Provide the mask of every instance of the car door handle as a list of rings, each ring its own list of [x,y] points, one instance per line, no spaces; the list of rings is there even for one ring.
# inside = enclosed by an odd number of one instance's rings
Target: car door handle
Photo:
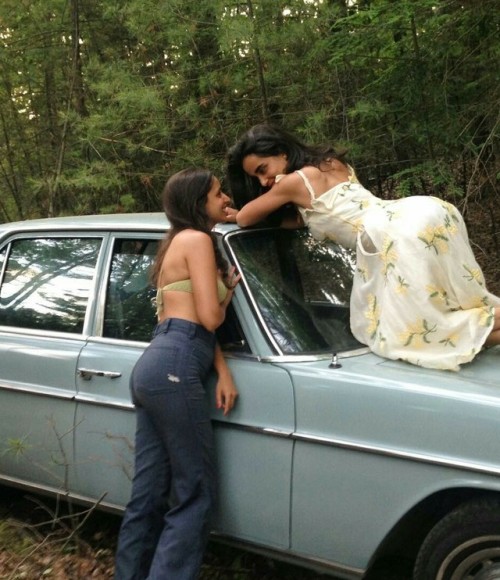
[[[84,380],[91,380],[92,376],[107,377],[105,378],[115,379],[121,376],[120,372],[107,371],[81,368],[77,368],[77,374]]]

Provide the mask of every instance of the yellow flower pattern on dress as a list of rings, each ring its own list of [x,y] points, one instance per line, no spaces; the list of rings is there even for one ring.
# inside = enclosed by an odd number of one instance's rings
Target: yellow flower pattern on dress
[[[429,299],[439,301],[447,306],[450,304],[448,294],[446,290],[432,285],[427,285],[426,288],[429,294]]]
[[[367,280],[367,272],[366,268],[358,267],[356,269],[363,281],[364,282],[368,281]]]
[[[452,233],[456,233],[458,223],[460,222],[461,217],[456,208],[450,203],[440,199],[435,198],[439,205],[446,211],[445,220],[445,225]]]
[[[396,288],[396,292],[399,294],[403,294],[403,295],[407,293],[410,286],[403,277],[399,276],[398,277],[398,282]]]
[[[447,252],[449,240],[447,229],[443,224],[435,227],[429,226],[422,232],[418,235],[418,239],[422,241],[425,245],[426,249],[433,249],[438,254]]]
[[[489,327],[492,323],[493,325],[494,317],[494,308],[492,307],[485,307],[481,309],[481,310],[479,322],[480,325],[484,327]]]
[[[450,235],[454,235],[456,234],[458,230],[456,217],[451,214],[446,216],[445,221],[445,227]]]
[[[395,262],[397,261],[398,257],[396,250],[394,248],[394,241],[387,235],[384,240],[382,250],[380,254],[380,257],[383,263],[383,272],[384,276],[387,276],[389,270],[395,267]]]
[[[457,343],[458,345],[459,335],[457,334],[453,334],[441,340],[440,339],[439,343],[444,345],[445,346],[450,346],[456,348]]]
[[[369,201],[365,199],[360,198],[362,199],[353,198],[352,201],[358,208],[360,211],[367,209],[367,208],[369,205]],[[357,221],[362,221],[360,220],[359,220]]]
[[[380,309],[377,303],[377,299],[375,295],[370,295],[368,298],[368,308],[365,312],[365,317],[369,322],[367,329],[368,334],[372,337],[376,335],[379,324],[380,313]]]
[[[475,282],[481,286],[484,286],[484,278],[482,273],[480,269],[478,268],[471,267],[463,263],[463,269],[467,272],[464,276],[465,279],[470,282]]]
[[[436,332],[436,325],[430,326],[427,320],[422,319],[409,325],[406,329],[400,336],[400,340],[405,347],[411,345],[415,348],[422,348],[426,342],[426,344],[431,344],[430,335]]]
[[[363,224],[361,220],[356,220],[358,221],[352,222],[352,224],[353,230],[357,233],[359,233],[363,231]]]

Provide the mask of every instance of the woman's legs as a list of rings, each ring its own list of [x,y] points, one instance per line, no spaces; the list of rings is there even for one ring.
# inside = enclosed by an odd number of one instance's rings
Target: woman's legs
[[[492,346],[500,344],[500,307],[494,308],[494,322],[492,330],[485,342],[485,346]]]
[[[213,435],[206,396],[202,382],[212,367],[215,345],[213,334],[192,323],[173,319],[167,324],[162,324],[150,346],[146,350],[133,371],[133,396],[137,409],[136,468],[131,499],[128,505],[120,534],[116,563],[115,580],[165,580],[193,580],[198,577],[209,532],[210,517],[215,495],[215,469]]]
[[[120,530],[115,565],[115,580],[142,580],[147,577],[161,531],[163,527],[163,517],[168,508],[168,482],[170,481],[169,464],[163,444],[147,412],[142,407],[137,407],[136,412],[137,424],[135,442],[135,472],[132,487],[131,499],[128,503]]]
[[[171,467],[171,499],[169,511],[165,514],[163,530],[159,539],[148,578],[152,580],[193,580],[198,577],[210,529],[210,519],[215,497],[215,473],[213,435],[204,391],[201,384],[186,384],[181,379],[174,392],[170,393],[166,418],[164,412],[159,412],[157,404],[149,409],[154,422],[158,425],[163,421],[169,426],[163,431],[164,443],[168,450]]]

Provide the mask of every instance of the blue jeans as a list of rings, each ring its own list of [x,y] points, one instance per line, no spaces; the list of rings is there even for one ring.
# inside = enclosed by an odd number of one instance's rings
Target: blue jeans
[[[130,501],[127,505],[119,536],[116,557],[115,580],[193,580],[198,577],[210,529],[210,517],[215,498],[215,468],[213,436],[205,390],[203,384],[212,367],[214,358],[215,335],[197,324],[182,319],[168,319],[156,327],[152,341],[135,365],[131,379],[132,398],[136,408],[135,470]]]

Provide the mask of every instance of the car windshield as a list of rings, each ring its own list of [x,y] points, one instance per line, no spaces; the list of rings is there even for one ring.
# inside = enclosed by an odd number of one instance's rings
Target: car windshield
[[[363,347],[352,335],[349,324],[349,300],[355,263],[354,253],[328,241],[320,243],[314,240],[307,230],[260,229],[241,231],[228,237],[228,242],[237,266],[250,293],[260,319],[276,348],[283,354],[310,354],[322,352],[336,353]]]

